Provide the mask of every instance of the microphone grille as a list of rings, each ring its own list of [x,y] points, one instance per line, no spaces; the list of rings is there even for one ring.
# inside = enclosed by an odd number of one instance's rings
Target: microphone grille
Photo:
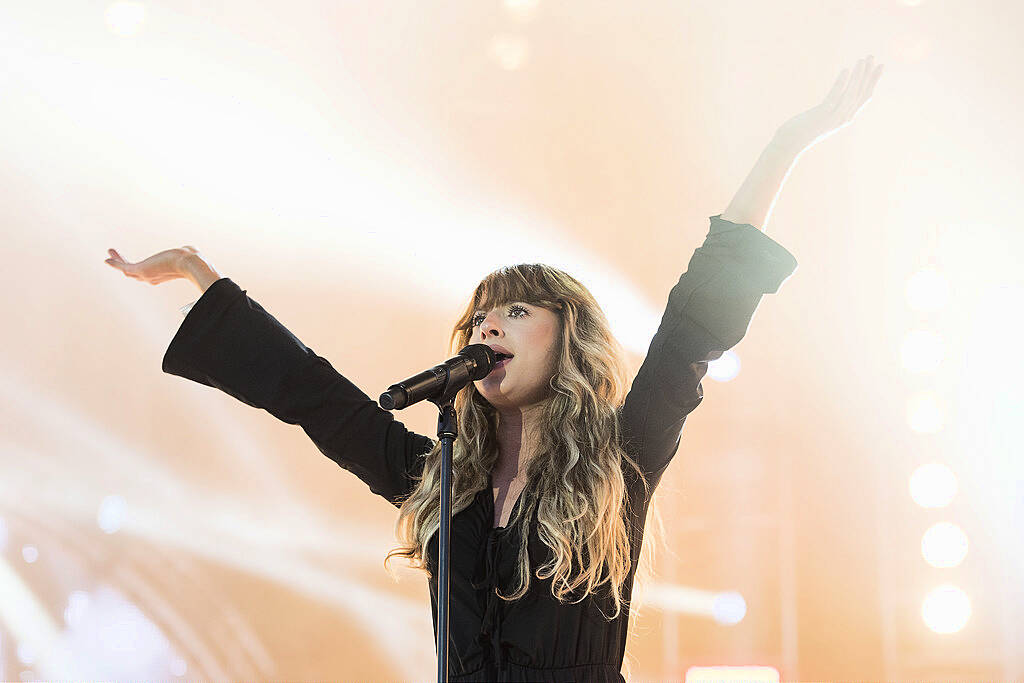
[[[458,354],[468,358],[473,361],[475,367],[471,374],[474,380],[480,380],[487,376],[493,369],[496,362],[496,354],[488,345],[480,343],[469,345],[460,350]]]

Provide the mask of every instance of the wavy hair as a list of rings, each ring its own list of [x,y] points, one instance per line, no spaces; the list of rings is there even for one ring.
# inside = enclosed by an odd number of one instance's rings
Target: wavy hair
[[[588,289],[564,271],[542,264],[519,264],[498,269],[481,280],[451,334],[449,351],[453,354],[471,342],[474,312],[519,301],[555,312],[560,320],[555,372],[549,382],[550,396],[546,399],[537,449],[525,468],[527,480],[510,526],[519,524],[518,585],[509,595],[497,594],[509,602],[524,596],[533,577],[552,580],[551,593],[560,602],[578,602],[605,585],[615,608],[609,619],[616,618],[625,602],[621,591],[632,565],[627,519],[629,505],[623,467],[631,468],[649,490],[639,466],[620,446],[619,411],[629,387],[623,349],[611,333],[606,316]],[[469,506],[480,491],[489,487],[489,476],[498,459],[495,411],[470,382],[454,399],[460,429],[453,449],[453,515]],[[412,567],[430,572],[424,563],[424,550],[440,524],[439,482],[440,442],[425,455],[424,468],[411,493],[401,504],[395,532],[401,545],[387,553],[385,568],[393,556],[408,558]],[[539,539],[551,550],[550,559],[531,573],[528,551],[529,523],[536,512]],[[637,573],[649,574],[654,548],[644,553]]]

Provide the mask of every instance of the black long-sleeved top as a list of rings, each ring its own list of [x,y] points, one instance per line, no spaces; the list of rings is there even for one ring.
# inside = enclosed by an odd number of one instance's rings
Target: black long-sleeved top
[[[397,505],[412,491],[412,477],[420,473],[433,439],[412,432],[304,344],[227,277],[212,284],[189,311],[165,353],[161,370],[216,388],[287,423],[300,425],[320,451],[360,478],[375,493]],[[600,616],[615,611],[605,590],[574,604],[559,603],[550,593],[551,581],[532,578],[528,594],[511,603],[494,594],[499,585],[507,595],[514,585],[519,526],[493,528],[494,504],[492,491],[484,488],[469,507],[454,516],[452,524],[450,673],[452,681],[625,681],[620,672],[625,650],[628,608],[611,622]],[[754,226],[726,221],[712,215],[709,235],[692,256],[687,269],[670,292],[660,325],[620,411],[622,446],[639,463],[653,492],[677,448],[686,416],[704,399],[701,383],[708,364],[742,339],[763,294],[776,292],[797,266],[794,256]],[[630,599],[650,497],[631,468],[623,466],[633,516],[629,528],[633,564],[621,595]],[[437,533],[428,545],[426,561],[434,577],[429,584],[437,640]],[[537,533],[533,515],[528,546],[532,567],[537,567],[549,556]]]

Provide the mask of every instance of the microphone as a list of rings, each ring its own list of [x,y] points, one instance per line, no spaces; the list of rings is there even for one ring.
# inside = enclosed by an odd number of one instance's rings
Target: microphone
[[[450,399],[463,387],[473,381],[482,379],[490,373],[498,361],[510,357],[505,354],[495,353],[487,344],[478,343],[468,345],[459,351],[458,355],[442,363],[390,386],[387,391],[380,395],[379,402],[381,407],[388,410],[405,408],[427,398],[438,402]]]

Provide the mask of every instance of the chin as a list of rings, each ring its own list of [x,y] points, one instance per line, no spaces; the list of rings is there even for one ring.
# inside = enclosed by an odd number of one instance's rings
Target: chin
[[[511,401],[500,393],[498,392],[492,392],[480,391],[478,388],[478,393],[493,407],[496,409],[507,409],[516,407],[513,401]]]

